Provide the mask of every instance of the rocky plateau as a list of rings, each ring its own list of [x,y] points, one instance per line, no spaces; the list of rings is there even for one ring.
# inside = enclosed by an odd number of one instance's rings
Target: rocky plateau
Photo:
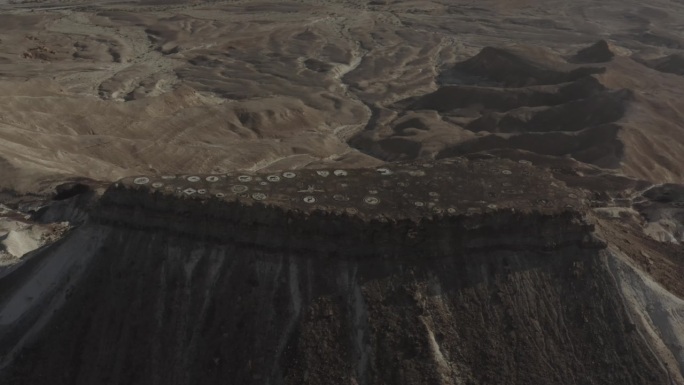
[[[684,70],[684,7],[676,1],[458,1],[83,1],[0,1],[0,383],[9,385],[376,384],[492,385],[497,384],[684,384]]]

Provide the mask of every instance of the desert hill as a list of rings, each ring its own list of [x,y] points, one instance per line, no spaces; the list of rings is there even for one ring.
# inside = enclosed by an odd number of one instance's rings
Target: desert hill
[[[69,384],[445,384],[684,384],[684,284],[684,118],[681,23],[684,6],[674,1],[470,1],[257,0],[144,2],[0,0],[0,383],[12,385]]]

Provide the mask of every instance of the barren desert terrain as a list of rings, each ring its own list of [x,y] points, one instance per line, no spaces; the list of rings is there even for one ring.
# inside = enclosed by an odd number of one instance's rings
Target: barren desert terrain
[[[3,5],[0,20],[0,145],[2,149],[2,187],[20,191],[43,191],[62,178],[83,177],[109,182],[127,175],[146,173],[280,170],[335,165],[342,167],[373,166],[389,160],[432,159],[456,154],[507,149],[573,159],[639,178],[660,182],[680,182],[684,176],[681,163],[676,161],[683,144],[681,91],[684,85],[677,63],[681,55],[683,6],[675,2],[531,2],[360,2],[231,2],[115,3],[34,3]]]
[[[676,1],[458,0],[454,1],[324,0],[270,1],[95,1],[0,0],[0,382],[11,384],[429,384],[684,384],[684,4]]]

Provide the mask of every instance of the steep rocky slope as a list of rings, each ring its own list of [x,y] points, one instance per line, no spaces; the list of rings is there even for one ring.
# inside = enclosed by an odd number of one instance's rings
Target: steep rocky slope
[[[294,206],[246,194],[204,197],[173,189],[155,192],[144,186],[124,181],[106,191],[84,225],[4,280],[0,342],[4,362],[4,384],[178,384],[231,382],[249,384],[426,384],[530,384],[661,384],[682,383],[676,339],[639,316],[644,310],[624,297],[626,279],[639,274],[628,256],[599,238],[603,233],[594,230],[596,220],[607,230],[617,225],[586,213],[581,207],[567,207],[552,199],[538,207],[498,208],[467,209],[417,216],[382,210],[375,215],[359,206],[357,213],[313,206]],[[369,187],[393,176],[349,170],[348,179],[359,173]],[[557,180],[543,193],[550,197],[576,192]],[[667,291],[652,280],[651,307]],[[448,164],[427,168],[432,172],[456,171],[458,166]],[[482,170],[511,165],[500,161],[485,161]],[[251,188],[257,188],[259,175],[252,175]],[[62,276],[53,273],[55,265],[65,271]],[[535,172],[530,178],[543,180],[543,173]],[[476,168],[470,180],[478,181]],[[332,182],[320,183],[324,191]]]
[[[350,384],[684,384],[684,188],[684,138],[682,4],[669,0],[591,0],[364,1],[360,0],[71,2],[47,0],[0,4],[0,384]]]

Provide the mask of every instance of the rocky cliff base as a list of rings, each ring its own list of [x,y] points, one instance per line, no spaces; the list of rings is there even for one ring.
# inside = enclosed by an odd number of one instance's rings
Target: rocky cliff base
[[[12,334],[3,334],[2,346],[5,357],[4,384],[178,384],[213,383],[268,384],[506,384],[667,384],[680,381],[676,361],[665,360],[623,293],[615,265],[617,256],[593,235],[593,226],[573,210],[516,213],[506,210],[409,220],[366,221],[353,216],[292,212],[274,207],[229,203],[178,212],[179,198],[146,195],[139,191],[111,190],[85,224],[51,251],[56,256],[81,255],[80,279],[62,281],[50,295],[32,300],[56,305],[54,315],[16,307],[15,318],[27,320]],[[20,293],[40,275],[18,277],[8,292]],[[26,335],[23,346],[15,335]]]

